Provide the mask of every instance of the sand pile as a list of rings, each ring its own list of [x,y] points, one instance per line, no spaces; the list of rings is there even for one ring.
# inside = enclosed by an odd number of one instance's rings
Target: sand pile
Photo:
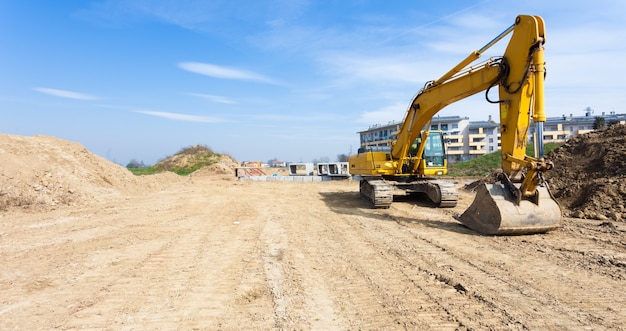
[[[124,196],[130,194],[136,194],[146,189],[160,189],[182,180],[177,175],[170,173],[137,177],[124,168],[86,150],[81,144],[47,136],[35,136],[31,137],[0,134],[0,210],[16,207],[33,208],[45,208],[58,205],[78,205],[94,201],[99,201],[112,196]]]

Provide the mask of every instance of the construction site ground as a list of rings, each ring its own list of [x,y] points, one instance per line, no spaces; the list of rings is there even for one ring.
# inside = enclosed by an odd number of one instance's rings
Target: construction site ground
[[[626,324],[626,224],[623,220],[564,218],[561,228],[545,234],[514,236],[482,236],[464,227],[455,218],[473,201],[473,193],[461,189],[470,179],[455,179],[461,194],[456,208],[438,209],[418,200],[397,201],[388,209],[373,209],[359,197],[357,181],[299,182],[238,181],[227,171],[201,171],[185,178],[170,174],[141,177],[124,174],[124,168],[92,155],[78,145],[44,137],[33,139],[0,135],[1,196],[23,204],[6,205],[0,216],[0,330],[98,329],[256,330],[622,330]],[[45,147],[46,153],[32,153]]]

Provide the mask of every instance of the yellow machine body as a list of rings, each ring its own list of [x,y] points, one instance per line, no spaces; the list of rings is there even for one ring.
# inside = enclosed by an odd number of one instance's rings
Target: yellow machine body
[[[349,158],[351,174],[362,175],[361,194],[378,206],[388,207],[391,202],[389,186],[427,193],[432,200],[439,200],[442,206],[456,206],[455,192],[441,180],[430,177],[448,173],[446,160],[435,165],[427,154],[429,142],[445,141],[442,136],[429,140],[429,133],[438,136],[439,132],[426,130],[434,116],[445,106],[485,90],[486,100],[499,105],[502,160],[502,175],[499,183],[479,188],[474,202],[459,218],[463,224],[483,234],[528,234],[548,231],[558,227],[561,217],[561,210],[543,179],[542,173],[551,169],[554,165],[543,157],[543,124],[546,119],[544,104],[545,63],[544,59],[545,23],[540,16],[519,15],[513,25],[479,50],[475,51],[439,79],[427,82],[414,99],[407,112],[396,139],[387,151],[364,148]],[[510,34],[510,40],[502,57],[491,58],[484,62],[473,65],[483,52]],[[525,155],[531,119],[537,126],[539,156],[535,157]],[[498,86],[498,100],[489,100],[489,90]]]

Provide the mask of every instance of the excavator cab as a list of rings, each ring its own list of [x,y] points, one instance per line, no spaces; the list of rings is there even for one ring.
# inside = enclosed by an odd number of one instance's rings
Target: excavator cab
[[[447,174],[447,164],[444,141],[443,131],[423,131],[421,135],[417,137],[409,148],[407,155],[409,161],[403,170],[403,173],[409,173],[420,176],[439,176]]]
[[[431,132],[428,137],[423,154],[425,165],[428,168],[439,168],[446,169],[446,157],[444,145],[444,138],[442,132]],[[443,173],[439,174],[443,176]]]

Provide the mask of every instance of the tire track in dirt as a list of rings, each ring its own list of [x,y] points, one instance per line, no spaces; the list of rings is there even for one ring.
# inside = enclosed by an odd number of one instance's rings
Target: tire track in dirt
[[[68,238],[89,228],[103,229],[89,239],[76,242],[77,250],[43,264],[40,268],[42,274],[47,270],[55,270],[45,278],[30,271],[26,278],[35,279],[29,286],[40,292],[29,296],[40,305],[23,310],[33,315],[50,315],[54,311],[59,318],[45,324],[75,328],[138,324],[177,328],[186,323],[185,316],[194,321],[191,325],[218,327],[223,319],[228,321],[225,325],[234,325],[229,315],[227,303],[246,270],[243,257],[258,249],[253,241],[245,245],[241,241],[232,240],[239,228],[233,224],[235,219],[245,227],[254,224],[249,209],[239,214],[224,211],[209,215],[218,208],[205,203],[205,208],[199,208],[188,198],[186,203],[175,203],[165,208],[152,206],[151,201],[136,201],[132,213],[128,215],[128,210],[110,213],[103,207],[102,212],[107,216],[93,215],[99,222],[76,222],[62,231]],[[42,256],[52,255],[58,243],[50,242],[26,253]],[[50,296],[63,298],[64,307],[42,305]],[[210,217],[226,220],[220,224],[212,223]],[[102,224],[117,224],[114,231]],[[19,297],[21,289],[16,289],[11,297]],[[3,300],[10,298],[5,291]],[[134,293],[132,298],[123,293]],[[121,213],[126,214],[123,219],[119,219]],[[206,201],[204,196],[197,203]],[[151,220],[157,213],[156,222]],[[42,227],[34,226],[34,231]],[[199,213],[195,210],[207,210]]]
[[[283,263],[285,251],[288,247],[286,233],[279,221],[272,218],[266,221],[262,232],[260,238],[263,243],[263,264],[267,283],[272,296],[273,304],[275,327],[282,329],[289,316],[288,308],[289,304],[289,298],[283,292],[287,290],[285,283],[285,273]]]
[[[544,254],[556,264],[575,267],[582,271],[592,270],[605,276],[618,280],[626,280],[626,242],[624,238],[625,230],[607,222],[603,223],[596,221],[592,223],[586,220],[565,218],[562,228],[558,230],[559,240],[555,240],[536,243],[532,241],[521,240],[521,243],[529,246]]]
[[[267,282],[273,297],[275,329],[305,329],[324,330],[343,329],[341,318],[337,314],[333,304],[331,290],[326,286],[325,277],[319,272],[323,269],[317,264],[311,264],[306,248],[310,243],[308,238],[315,238],[313,233],[301,229],[309,227],[311,222],[308,205],[304,211],[301,204],[295,203],[309,198],[312,192],[300,192],[294,195],[281,197],[280,202],[269,202],[264,206],[268,209],[262,214],[267,215],[263,232],[261,236],[263,256]],[[274,183],[273,185],[296,187],[303,187],[301,183]],[[293,215],[301,215],[295,219]],[[314,239],[312,243],[318,244]],[[316,204],[312,200],[311,205]]]
[[[355,217],[357,209],[349,207],[351,215],[335,212],[333,217],[324,213],[322,207],[312,206],[309,211],[312,215],[306,230],[317,241],[314,246],[304,246],[304,255],[322,256],[324,260],[316,263],[326,272],[328,287],[333,289],[334,300],[349,328],[375,329],[394,328],[421,329],[427,330],[456,328],[463,325],[446,311],[446,305],[433,299],[440,293],[447,292],[457,293],[456,289],[428,276],[421,275],[413,270],[406,271],[406,264],[394,255],[386,253],[386,248],[376,234],[371,233],[373,223],[379,222],[378,217],[368,218],[369,210]],[[343,200],[344,195],[330,194],[326,200],[334,206],[341,206],[346,203],[354,205],[354,201]],[[314,260],[307,263],[313,264]]]
[[[619,282],[593,274],[583,280],[579,278],[581,270],[566,271],[573,266],[557,264],[559,256],[547,255],[537,257],[536,249],[523,244],[524,241],[537,241],[543,243],[560,242],[558,232],[535,236],[509,237],[458,236],[457,233],[442,233],[431,228],[416,227],[405,219],[396,219],[400,224],[405,225],[415,238],[441,248],[443,254],[437,254],[437,259],[452,265],[455,272],[444,272],[441,277],[445,279],[461,274],[463,278],[461,284],[474,296],[494,307],[499,307],[516,318],[524,327],[537,328],[552,326],[566,329],[603,325],[609,328],[618,327],[625,317],[622,313],[615,313],[612,303],[625,300],[619,295],[613,295],[611,290],[619,286]],[[597,300],[599,293],[604,293],[605,300]],[[458,260],[447,260],[448,256]],[[489,283],[483,280],[490,279]]]
[[[0,263],[0,315],[2,326],[11,329],[98,328],[129,329],[300,329],[323,330],[364,329],[458,330],[507,329],[622,329],[626,318],[622,260],[625,250],[621,224],[599,226],[591,222],[566,222],[562,228],[544,235],[509,237],[478,236],[452,219],[458,208],[441,210],[408,201],[395,203],[387,210],[374,210],[358,196],[358,182],[317,183],[240,182],[194,178],[193,184],[95,204],[90,206],[43,212],[2,214],[0,226]],[[459,206],[468,203],[462,195]]]
[[[208,192],[210,186],[206,192],[201,190],[201,195],[190,196],[187,200],[188,210],[195,210],[192,232],[183,236],[184,242],[179,245],[179,252],[174,256],[168,256],[165,261],[184,261],[193,270],[184,281],[185,286],[176,294],[180,296],[172,305],[171,318],[178,318],[178,323],[174,328],[191,329],[236,329],[246,325],[257,325],[262,328],[271,325],[271,320],[266,317],[271,310],[267,288],[263,280],[263,271],[261,267],[259,242],[249,238],[259,238],[263,224],[258,220],[257,206],[244,200],[233,205],[228,196],[220,193]],[[157,265],[156,269],[163,268]]]
[[[74,318],[73,314],[93,306],[102,300],[104,292],[109,285],[108,280],[102,277],[103,273],[123,274],[129,270],[124,268],[126,261],[136,258],[139,262],[143,257],[136,256],[136,252],[149,252],[163,248],[164,242],[137,242],[135,233],[117,224],[115,218],[91,220],[99,215],[90,214],[83,217],[77,216],[81,211],[73,211],[72,222],[53,222],[36,223],[34,227],[28,226],[34,238],[44,236],[48,233],[53,233],[57,236],[49,236],[46,241],[38,242],[35,238],[36,248],[13,256],[21,262],[27,262],[38,267],[31,267],[17,279],[8,282],[21,285],[13,286],[10,292],[4,292],[3,296],[5,300],[12,297],[19,298],[27,290],[34,304],[26,310],[29,315],[36,315],[50,316],[52,311],[58,313],[58,319],[49,321],[50,325],[65,325]],[[45,305],[49,297],[64,298],[61,305]],[[58,255],[57,250],[65,246],[76,247],[70,252]],[[12,266],[5,263],[6,267],[15,270],[21,270],[19,265]],[[18,323],[28,321],[19,317],[14,320]],[[43,229],[43,233],[38,232]]]
[[[459,283],[438,273],[433,271],[432,260],[421,258],[423,256],[435,256],[444,253],[438,246],[427,243],[422,243],[417,247],[414,239],[397,231],[405,231],[396,225],[381,219],[377,216],[371,217],[366,216],[353,219],[358,226],[362,241],[367,243],[377,254],[371,259],[395,277],[393,279],[381,280],[388,291],[399,292],[389,304],[398,307],[401,312],[402,318],[398,318],[396,322],[407,328],[440,329],[446,329],[455,328],[462,329],[468,326],[485,326],[483,323],[476,325],[473,315],[463,313],[471,306],[480,306],[480,304],[469,299],[463,293],[467,290]],[[474,308],[481,311],[482,321],[488,321],[486,325],[506,325],[510,318],[498,311],[493,311],[488,307]],[[374,215],[379,214],[374,211]]]

